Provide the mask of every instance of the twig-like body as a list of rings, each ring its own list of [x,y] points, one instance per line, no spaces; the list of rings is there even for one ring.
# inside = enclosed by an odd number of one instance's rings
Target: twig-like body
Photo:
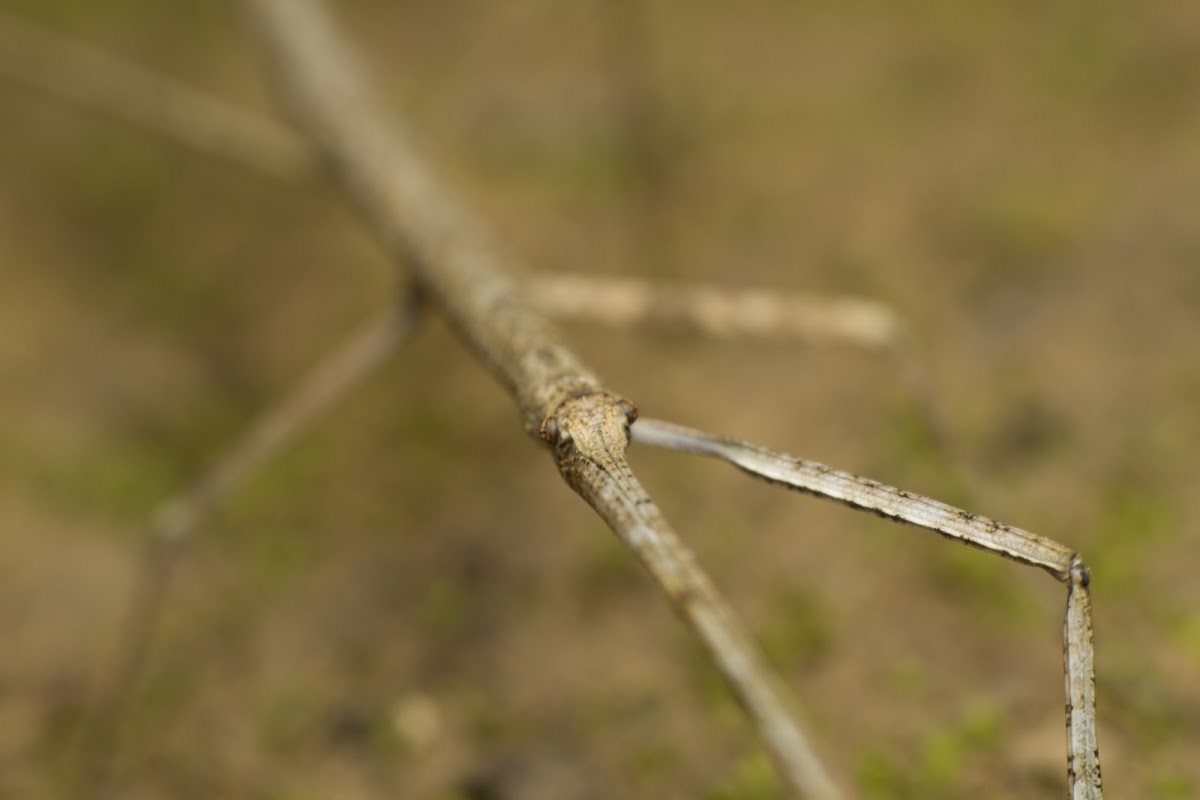
[[[480,239],[475,229],[437,190],[422,163],[393,128],[360,77],[348,51],[317,4],[299,0],[248,0],[271,56],[277,79],[300,125],[324,153],[347,191],[393,256],[408,263],[421,286],[454,323],[466,341],[516,398],[527,430],[554,444],[555,460],[566,481],[596,510],[643,562],[696,633],[751,716],[789,786],[807,797],[836,797],[831,782],[797,727],[787,714],[764,663],[708,580],[634,477],[624,458],[633,406],[608,390],[561,342],[559,335],[526,305],[491,248]]]
[[[186,538],[209,511],[213,503],[239,486],[271,456],[319,419],[351,390],[356,387],[390,356],[413,329],[417,317],[419,298],[416,290],[408,290],[398,305],[371,318],[301,380],[282,401],[272,407],[229,449],[203,478],[182,494],[164,504],[151,523],[156,537],[169,541]]]
[[[526,291],[532,302],[556,315],[628,326],[651,324],[680,328],[690,328],[718,338],[751,337],[813,341],[847,342],[874,350],[894,346],[900,323],[893,312],[881,303],[862,299],[807,296],[754,289],[737,289],[700,285],[656,285],[640,279],[562,275],[551,279],[529,281]]]
[[[809,461],[733,439],[716,436],[663,421],[643,419],[631,428],[634,442],[723,459],[754,477],[922,528],[1018,562],[1044,569],[1069,587],[1064,632],[1068,760],[1068,778],[1073,800],[1098,800],[1102,797],[1100,765],[1096,733],[1094,682],[1094,653],[1088,571],[1077,553],[1058,542],[919,495]]]

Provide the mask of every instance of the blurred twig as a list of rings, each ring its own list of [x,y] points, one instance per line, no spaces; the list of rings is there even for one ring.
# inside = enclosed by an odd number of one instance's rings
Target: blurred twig
[[[96,48],[60,37],[6,16],[0,18],[0,72],[17,81],[97,111],[164,134],[204,153],[254,168],[282,180],[303,180],[314,172],[312,154],[306,143],[286,128],[165,77],[136,66]]]
[[[378,367],[410,333],[415,321],[419,299],[415,291],[407,292],[400,303],[369,321],[303,378],[286,397],[272,407],[191,486],[162,504],[151,518],[149,535],[124,621],[113,669],[101,683],[95,709],[84,731],[77,776],[78,787],[92,793],[100,791],[105,782],[120,715],[145,669],[178,559],[195,532],[221,501],[239,488],[270,459],[314,423]]]
[[[739,289],[701,285],[659,284],[633,278],[560,275],[541,277],[529,281],[525,291],[532,302],[550,313],[567,318],[596,321],[619,326],[654,326],[691,330],[718,338],[757,338],[819,342],[849,343],[868,349],[887,349],[895,344],[900,325],[895,313],[884,304],[864,299],[820,297],[756,289]]]

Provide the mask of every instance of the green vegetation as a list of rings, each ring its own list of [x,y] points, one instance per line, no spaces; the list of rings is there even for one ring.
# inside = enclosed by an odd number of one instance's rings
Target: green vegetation
[[[965,796],[997,798],[1005,795],[980,795],[975,781],[967,782],[967,773],[971,764],[984,758],[1000,746],[1006,734],[999,709],[987,704],[979,704],[967,710],[962,719],[955,724],[923,735],[910,761],[900,754],[878,752],[862,757],[857,770],[858,782],[865,796],[893,800],[948,800]],[[968,795],[968,786],[977,788]]]
[[[757,754],[743,757],[737,764],[734,773],[718,787],[706,794],[707,800],[776,800],[786,796],[772,765],[764,755]]]

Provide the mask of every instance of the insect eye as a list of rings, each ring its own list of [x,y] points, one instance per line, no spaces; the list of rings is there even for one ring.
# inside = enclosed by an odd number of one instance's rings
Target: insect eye
[[[628,423],[632,424],[638,417],[638,409],[633,403],[627,400],[620,400],[618,406],[625,416]]]
[[[539,434],[543,441],[551,445],[556,444],[559,438],[559,430],[558,425],[553,417],[548,417],[541,423]]]

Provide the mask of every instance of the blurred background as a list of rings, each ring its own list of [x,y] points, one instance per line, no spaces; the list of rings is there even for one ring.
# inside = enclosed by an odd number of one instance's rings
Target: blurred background
[[[483,221],[512,262],[528,269],[862,296],[888,303],[907,324],[950,448],[935,440],[891,360],[859,350],[569,326],[580,355],[648,415],[738,436],[946,500],[1078,547],[1093,570],[1103,766],[1112,797],[1183,798],[1200,794],[1200,583],[1193,577],[1200,554],[1200,269],[1200,8],[1194,3],[682,2],[667,0],[345,1],[336,14],[449,192]],[[435,317],[377,374],[220,507],[181,561],[146,670],[102,737],[84,735],[97,690],[120,657],[117,640],[151,511],[190,482],[326,351],[395,296],[402,282],[344,201],[325,185],[285,185],[4,79],[0,96],[0,795],[60,798],[83,786],[124,798],[440,798],[775,798],[783,795],[737,706],[647,577],[524,435],[513,403]],[[634,466],[784,674],[831,768],[863,798],[1054,798],[1065,786],[1061,641],[1064,589],[1044,574],[873,517],[754,483],[723,465],[634,447]],[[8,0],[4,13],[128,59],[248,109],[275,114],[252,38],[230,2]],[[88,754],[104,763],[104,781],[79,778]]]

